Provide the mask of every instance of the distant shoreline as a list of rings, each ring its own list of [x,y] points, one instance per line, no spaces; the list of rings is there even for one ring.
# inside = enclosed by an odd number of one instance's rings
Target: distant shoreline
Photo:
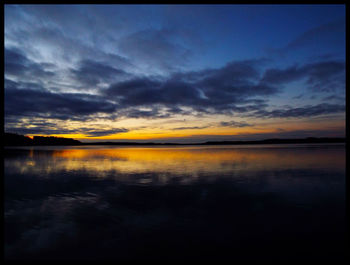
[[[245,141],[209,141],[202,143],[158,143],[148,142],[144,143],[128,142],[103,142],[83,143],[80,145],[248,145],[271,144],[290,144],[313,143],[345,143],[347,138],[303,138],[301,139],[267,139],[263,140]]]
[[[78,146],[101,145],[115,145],[120,146],[131,145],[135,146],[136,145],[162,146],[167,145],[249,145],[272,144],[296,144],[323,143],[345,143],[347,138],[333,137],[325,137],[319,138],[313,137],[294,139],[273,139],[257,140],[235,141],[208,141],[201,143],[162,143],[146,142],[142,143],[138,142],[96,142],[86,143],[76,140],[68,138],[36,136],[32,139],[26,136],[9,133],[5,133],[4,146]]]

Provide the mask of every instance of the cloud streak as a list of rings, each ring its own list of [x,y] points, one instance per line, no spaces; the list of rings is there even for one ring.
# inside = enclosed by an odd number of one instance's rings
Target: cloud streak
[[[345,22],[344,18],[339,20],[333,21],[313,28],[305,32],[289,43],[287,45],[284,49],[287,50],[294,49],[302,47],[311,43],[316,43],[320,41],[320,39],[326,38],[331,39],[336,39],[340,37],[346,38],[345,37]]]
[[[331,92],[345,89],[345,62],[333,61],[325,61],[321,62],[313,63],[299,66],[296,65],[285,69],[279,69],[275,68],[266,70],[262,78],[262,82],[269,84],[278,85],[283,85],[291,82],[300,80],[305,79],[306,86],[312,91],[323,92],[321,91]]]
[[[51,78],[55,75],[54,72],[45,69],[45,66],[49,66],[46,64],[41,64],[35,63],[27,58],[19,49],[13,49],[15,48],[9,49],[5,48],[4,51],[5,58],[4,59],[4,66],[5,74],[17,77],[24,79],[29,79],[33,77],[38,78]]]
[[[71,71],[73,75],[77,80],[79,82],[90,87],[95,87],[101,83],[109,83],[116,80],[125,78],[128,74],[123,70],[115,68],[111,66],[107,63],[90,60],[81,60],[78,69],[72,69]]]
[[[245,122],[242,122],[230,121],[228,122],[220,122],[219,125],[223,127],[231,127],[236,128],[234,127],[239,127],[239,128],[252,126],[253,125]]]
[[[277,109],[270,111],[265,110],[255,111],[252,115],[259,118],[297,118],[310,117],[338,113],[345,113],[345,105],[331,104],[323,103],[317,105],[301,107],[293,108]]]
[[[112,114],[116,109],[116,105],[109,103],[103,98],[87,94],[67,93],[55,93],[44,91],[40,91],[28,89],[5,89],[5,116],[30,117],[35,117],[52,118],[64,120],[85,120],[90,115],[101,113],[108,113]]]
[[[200,129],[204,129],[209,127],[211,126],[190,126],[188,127],[180,127],[172,128],[172,130],[187,130]]]

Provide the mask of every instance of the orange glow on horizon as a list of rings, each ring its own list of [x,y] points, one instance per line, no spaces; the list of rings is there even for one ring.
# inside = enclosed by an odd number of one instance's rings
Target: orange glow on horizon
[[[233,136],[261,134],[288,132],[303,130],[317,130],[321,131],[327,128],[337,128],[340,130],[345,129],[345,121],[333,120],[335,121],[323,121],[313,123],[309,121],[296,120],[294,121],[277,121],[265,124],[261,123],[254,126],[238,128],[214,127],[210,127],[203,129],[192,129],[176,130],[169,128],[154,129],[147,127],[143,129],[131,130],[127,132],[103,136],[92,137],[82,133],[68,134],[58,134],[44,135],[49,136],[71,138],[78,140],[107,140],[145,140],[150,141],[153,139],[165,139],[170,142],[172,138],[193,138],[203,136]],[[40,134],[27,135],[32,138],[35,136],[45,136]]]

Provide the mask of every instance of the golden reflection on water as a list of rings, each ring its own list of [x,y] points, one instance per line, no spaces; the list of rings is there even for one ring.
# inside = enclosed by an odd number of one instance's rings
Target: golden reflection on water
[[[31,151],[24,161],[12,160],[12,167],[16,167],[21,173],[34,173],[44,175],[64,170],[68,172],[84,170],[98,177],[103,177],[109,174],[121,175],[126,174],[138,174],[157,173],[161,178],[162,174],[181,175],[191,175],[192,179],[201,174],[213,174],[217,175],[257,171],[268,171],[288,169],[319,169],[325,168],[335,170],[345,170],[345,148],[325,149],[319,148],[261,148],[213,147],[196,147],[112,147],[102,147],[98,149],[65,149],[48,152],[42,151]]]

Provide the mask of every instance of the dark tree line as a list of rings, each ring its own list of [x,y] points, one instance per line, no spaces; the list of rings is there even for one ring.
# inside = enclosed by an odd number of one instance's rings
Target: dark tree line
[[[4,145],[7,146],[21,146],[42,145],[80,145],[81,143],[80,141],[68,138],[56,137],[54,137],[34,136],[32,140],[30,137],[13,133],[4,133]]]

